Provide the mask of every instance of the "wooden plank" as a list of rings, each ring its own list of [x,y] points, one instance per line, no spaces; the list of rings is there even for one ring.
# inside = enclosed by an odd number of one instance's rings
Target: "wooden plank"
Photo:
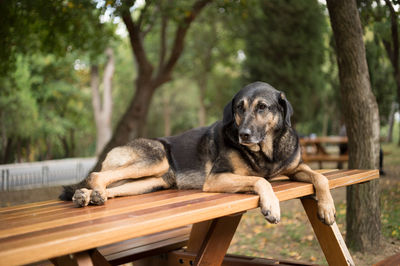
[[[166,195],[161,195],[161,197],[154,196],[152,199],[142,203],[140,201],[135,204],[126,204],[113,207],[108,205],[96,206],[93,208],[71,208],[72,212],[58,212],[53,215],[49,216],[46,214],[27,219],[12,221],[14,225],[10,229],[9,222],[11,221],[5,221],[0,223],[0,239],[9,236],[31,232],[64,225],[75,224],[79,222],[83,222],[95,219],[107,217],[119,214],[123,212],[128,212],[157,206],[161,206],[182,201],[209,197],[217,193],[193,193],[193,191],[181,191],[173,197]]]
[[[346,143],[348,142],[348,138],[347,137],[337,136],[327,136],[325,137],[307,138],[300,138],[300,144],[304,145],[309,144],[322,143],[335,144]]]
[[[44,203],[46,204],[33,204],[35,203],[29,204],[25,204],[20,207],[22,208],[3,210],[3,208],[0,209],[0,216],[4,216],[6,215],[10,217],[17,216],[20,214],[30,213],[42,210],[46,211],[54,209],[67,208],[71,207],[70,206],[70,202],[66,202],[58,200],[56,200],[49,202],[51,201]]]
[[[158,255],[165,254],[172,251],[181,249],[187,245],[188,239],[187,237],[183,238],[184,237],[178,237],[176,238],[161,240],[158,242],[130,250],[125,250],[119,253],[115,253],[110,256],[106,256],[107,260],[113,265],[119,265],[148,258],[149,257],[153,257]],[[162,266],[164,264],[157,264]]]
[[[240,255],[226,254],[221,265],[222,266],[311,266],[316,264],[303,263],[305,262],[292,261],[277,259],[272,259],[258,258]],[[168,254],[169,261],[176,262],[183,262],[179,264],[186,265],[192,265],[196,257],[196,253],[185,251],[187,250],[179,250],[177,251],[173,251]],[[171,265],[177,265],[176,263]]]
[[[74,253],[79,251],[130,239],[186,225],[224,216],[258,207],[258,196],[246,194],[229,194],[205,193],[198,191],[175,191],[171,190],[136,196],[119,198],[110,200],[103,206],[98,206],[83,208],[74,208],[72,203],[62,203],[69,207],[59,209],[48,202],[43,205],[34,203],[31,208],[39,210],[37,214],[26,207],[14,209],[9,208],[0,214],[0,224],[3,233],[0,237],[0,265],[8,265],[29,263],[57,256]],[[322,172],[328,177],[331,187],[343,186],[366,181],[378,177],[378,170],[330,170]],[[312,194],[314,190],[310,183],[280,181],[272,184],[279,199],[284,200]],[[50,204],[51,211],[46,210],[45,204]],[[9,214],[14,218],[7,218]],[[175,197],[181,198],[176,201]],[[63,223],[63,219],[68,221]]]
[[[258,204],[258,197],[253,195],[225,194],[218,194],[207,198],[206,200],[195,200],[170,204],[161,208],[154,208],[121,214],[106,218],[96,219],[86,224],[82,223],[46,230],[19,235],[0,240],[0,255],[4,261],[7,261],[9,265],[18,264],[23,264],[45,259],[96,247],[101,243],[105,245],[125,240],[182,226],[247,210],[249,208],[255,208]],[[23,256],[23,254],[30,254],[30,256]]]
[[[302,158],[304,162],[347,162],[349,158],[348,155],[334,155],[316,154],[302,154]]]
[[[374,179],[379,178],[379,170],[337,170],[325,174],[329,181],[330,189],[341,187],[364,182]],[[281,185],[279,180],[277,183],[273,182],[272,185],[276,195],[280,201],[283,201],[295,198],[303,197],[309,195],[314,194],[314,189],[313,185],[309,183],[297,182],[292,181],[290,185],[285,184]]]
[[[154,234],[149,235],[142,237],[131,239],[106,246],[100,247],[98,249],[100,253],[104,256],[110,261],[114,261],[120,258],[124,257],[130,257],[131,261],[143,257],[144,252],[148,253],[148,252],[164,247],[173,245],[174,247],[177,243],[177,248],[182,247],[187,244],[191,230],[191,226],[186,226]]]
[[[77,208],[69,201],[55,201],[49,205],[40,205],[32,204],[32,207],[18,210],[14,210],[9,212],[4,213],[0,213],[0,219],[7,219],[7,217],[14,218],[19,218],[36,216],[40,215],[42,218],[42,214],[47,213],[50,215],[52,213],[61,213],[60,210],[64,210],[62,213],[66,214],[72,212],[76,213],[85,211],[84,208]],[[163,190],[156,192],[134,196],[136,198],[130,197],[125,197],[115,198],[108,202],[107,207],[114,208],[120,207],[126,205],[131,205],[148,200],[150,200],[154,197],[159,197],[166,196],[164,197],[173,196],[170,194],[182,193],[182,191],[174,190]],[[90,206],[91,210],[105,208],[106,204],[102,206]]]
[[[372,266],[390,266],[388,265],[399,266],[400,264],[400,253],[397,253],[375,264]]]
[[[327,225],[323,223],[318,219],[317,214],[317,202],[312,199],[301,199],[301,201],[305,210],[309,220],[312,226],[321,248],[329,265],[355,265],[348,250],[341,234],[335,222],[333,225]]]

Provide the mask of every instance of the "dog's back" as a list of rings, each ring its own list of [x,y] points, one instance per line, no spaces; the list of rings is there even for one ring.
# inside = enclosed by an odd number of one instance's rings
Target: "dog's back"
[[[179,135],[160,138],[158,140],[164,145],[170,166],[171,170],[166,178],[170,180],[174,178],[176,187],[182,189],[201,189],[207,175],[211,169],[211,162],[216,157],[218,147],[215,140],[219,135],[220,126],[221,122],[217,122],[210,126],[198,128],[187,131]]]

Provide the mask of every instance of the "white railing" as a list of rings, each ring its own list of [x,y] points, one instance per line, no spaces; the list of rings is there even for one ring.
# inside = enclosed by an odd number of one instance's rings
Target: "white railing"
[[[66,185],[78,182],[85,178],[94,166],[98,158],[92,157],[94,158],[79,158],[56,160],[38,162],[0,165],[0,191],[18,190],[52,186]]]

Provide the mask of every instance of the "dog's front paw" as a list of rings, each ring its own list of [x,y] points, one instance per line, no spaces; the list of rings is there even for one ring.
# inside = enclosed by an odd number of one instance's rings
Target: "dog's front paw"
[[[106,192],[107,191],[103,190],[96,189],[92,191],[90,198],[90,203],[94,204],[95,205],[102,205],[107,201],[107,197]]]
[[[334,204],[333,200],[327,200],[323,201],[318,201],[318,218],[324,223],[328,225],[332,225],[335,221],[336,213]]]
[[[264,197],[260,196],[260,208],[262,213],[265,217],[267,221],[273,224],[276,224],[280,222],[280,207],[278,198],[277,198],[274,193],[272,196],[268,197]]]
[[[78,208],[79,207],[83,207],[88,205],[90,201],[91,194],[91,190],[85,189],[87,188],[84,188],[76,190],[72,198],[72,200]]]

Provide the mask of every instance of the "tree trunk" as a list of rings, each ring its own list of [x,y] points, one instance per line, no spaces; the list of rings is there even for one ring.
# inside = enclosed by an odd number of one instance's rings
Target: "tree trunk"
[[[164,136],[170,136],[171,134],[171,114],[170,101],[170,97],[164,93],[163,96],[163,109],[164,127]]]
[[[146,8],[142,10],[137,21],[133,21],[129,7],[125,6],[121,11],[121,16],[128,32],[132,51],[138,71],[137,78],[135,84],[136,91],[131,103],[117,125],[113,135],[98,157],[98,161],[92,171],[99,171],[101,168],[101,164],[109,151],[113,148],[127,143],[131,139],[143,136],[149,108],[155,90],[171,79],[172,72],[183,51],[185,37],[191,24],[201,11],[211,0],[197,0],[192,6],[190,10],[176,29],[174,39],[169,54],[168,60],[164,60],[167,53],[165,44],[160,45],[162,51],[159,59],[158,70],[154,72],[154,67],[149,60],[145,50],[143,40],[146,33],[141,27]],[[164,17],[162,25],[162,31],[166,32],[167,23]],[[161,43],[166,41],[166,36],[161,38]]]
[[[92,98],[92,102],[96,124],[97,133],[96,146],[96,155],[99,154],[110,139],[112,135],[112,127],[111,123],[112,115],[112,81],[115,67],[114,61],[113,52],[111,48],[107,48],[106,52],[107,56],[107,60],[104,72],[103,79],[103,101],[101,101],[98,65],[91,65],[91,80]]]
[[[340,87],[343,104],[348,137],[349,157],[349,169],[377,169],[379,154],[379,113],[377,103],[371,89],[367,64],[361,24],[355,0],[328,0],[327,3],[332,27],[336,44],[340,83]],[[356,250],[364,252],[374,250],[379,246],[381,233],[378,181],[373,181],[366,183],[348,187],[347,192],[347,229],[346,240],[349,246]]]
[[[198,81],[199,91],[199,100],[198,121],[199,126],[202,127],[206,125],[207,112],[206,110],[205,101],[205,97],[207,86],[207,77],[208,73],[204,73],[203,77],[199,78],[202,79]]]
[[[93,170],[96,171],[100,170],[102,161],[104,160],[108,152],[114,147],[124,145],[131,139],[143,136],[143,131],[152,97],[156,88],[150,86],[150,84],[144,84],[142,85],[138,85],[134,96],[133,100],[116,127],[115,132],[112,137],[98,157],[98,161],[96,165]]]
[[[2,157],[1,164],[8,164],[13,163],[15,162],[14,153],[15,153],[13,150],[13,139],[8,137],[7,136],[5,143],[4,141],[3,152]]]

